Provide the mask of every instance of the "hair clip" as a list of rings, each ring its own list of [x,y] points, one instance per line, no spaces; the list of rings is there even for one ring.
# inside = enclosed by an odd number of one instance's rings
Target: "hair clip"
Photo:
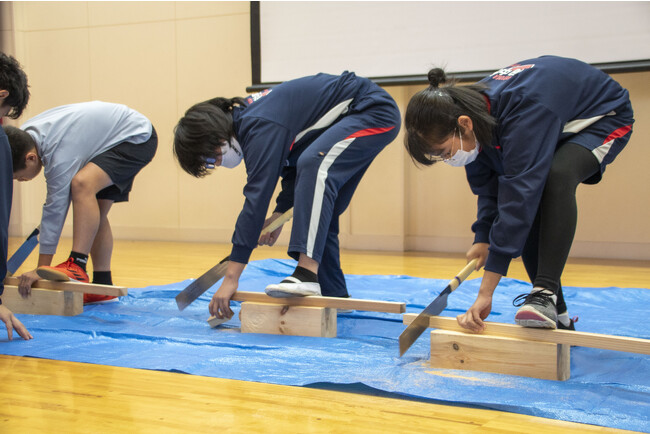
[[[215,167],[216,159],[214,158],[202,157],[203,160],[205,164],[204,165],[206,169],[215,169]]]

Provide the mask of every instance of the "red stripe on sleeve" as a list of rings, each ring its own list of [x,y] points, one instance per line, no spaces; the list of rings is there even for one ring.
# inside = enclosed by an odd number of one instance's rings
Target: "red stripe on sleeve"
[[[346,139],[374,135],[381,134],[396,128],[393,126],[390,127],[382,128],[372,128],[358,131],[347,137]]]

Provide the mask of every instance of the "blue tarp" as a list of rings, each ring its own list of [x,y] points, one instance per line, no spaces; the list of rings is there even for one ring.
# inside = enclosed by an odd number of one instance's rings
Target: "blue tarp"
[[[571,379],[563,382],[477,372],[434,369],[429,366],[429,338],[426,332],[402,358],[398,358],[398,337],[405,327],[399,314],[356,312],[338,315],[338,338],[318,338],[240,333],[237,315],[229,322],[212,330],[207,324],[207,305],[218,284],[182,312],[178,311],[174,298],[190,280],[168,285],[132,289],[120,301],[87,306],[83,314],[73,317],[18,315],[36,339],[28,341],[1,341],[0,353],[134,368],[181,372],[196,375],[287,385],[369,390],[410,398],[419,398],[441,403],[459,404],[616,428],[650,432],[650,356],[573,346],[571,353]],[[641,288],[582,288],[566,287],[565,292],[570,315],[579,315],[578,330],[650,339],[647,323],[650,290]],[[408,313],[419,313],[446,285],[449,280],[427,279],[404,276],[367,276],[347,275],[349,292],[356,298],[406,302]],[[292,272],[296,262],[272,259],[252,262],[246,269],[240,282],[240,291],[262,291],[265,286]],[[529,283],[505,278],[496,292],[490,321],[512,323],[515,310],[511,303],[514,297],[531,289]],[[481,279],[474,279],[466,282],[449,297],[449,305],[442,315],[454,316],[465,311],[474,300]],[[233,303],[233,311],[238,312],[239,303]]]

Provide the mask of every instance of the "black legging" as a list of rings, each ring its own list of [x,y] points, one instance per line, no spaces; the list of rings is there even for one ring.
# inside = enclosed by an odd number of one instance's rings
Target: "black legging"
[[[578,185],[599,171],[599,162],[589,150],[577,144],[567,143],[560,146],[555,153],[536,217],[523,250],[522,257],[525,267],[531,281],[535,287],[541,287],[554,291],[557,295],[557,308],[559,314],[567,310],[562,291],[560,279],[572,244],[576,228],[577,218],[576,189]]]

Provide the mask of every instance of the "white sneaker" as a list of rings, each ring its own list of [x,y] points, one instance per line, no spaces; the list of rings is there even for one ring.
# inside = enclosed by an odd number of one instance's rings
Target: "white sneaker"
[[[321,296],[320,284],[316,282],[303,282],[293,276],[289,276],[279,283],[268,285],[265,289],[266,294],[272,297],[280,298],[284,298],[302,296]]]

